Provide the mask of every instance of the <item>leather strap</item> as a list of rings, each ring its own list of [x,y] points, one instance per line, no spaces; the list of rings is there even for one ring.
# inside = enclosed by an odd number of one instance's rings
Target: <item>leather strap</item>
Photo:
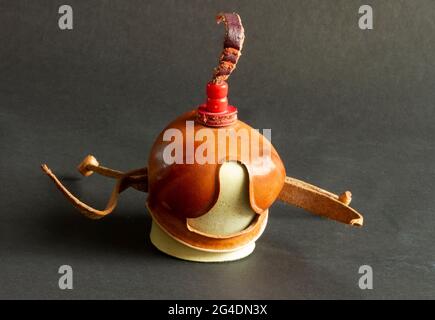
[[[349,206],[351,199],[351,194],[349,190],[339,195],[337,195],[302,181],[287,176],[282,190],[278,197],[278,200],[304,209],[315,214],[347,224],[358,226],[363,226],[363,216]]]
[[[363,218],[361,214],[349,206],[351,199],[351,195],[350,191],[346,191],[339,195],[334,194],[315,186],[294,178],[286,177],[284,185],[278,197],[278,200],[304,209],[318,215],[347,224],[358,226],[363,226]],[[119,195],[127,188],[132,187],[140,191],[148,192],[148,177],[147,168],[142,168],[130,171],[126,173],[100,166],[98,162],[93,156],[89,155],[82,162],[78,167],[81,174],[87,176],[96,173],[116,179],[116,183],[106,206],[104,210],[99,210],[92,207],[81,201],[68,190],[45,164],[41,165],[42,170],[52,179],[56,186],[75,207],[84,215],[92,219],[99,219],[111,213],[116,207]]]
[[[108,177],[114,178],[117,180],[113,190],[104,210],[99,210],[88,205],[80,200],[69,191],[49,168],[46,164],[41,165],[42,170],[52,179],[56,186],[73,205],[85,216],[92,219],[99,219],[111,213],[116,208],[119,195],[121,193],[127,188],[132,187],[141,191],[147,192],[148,181],[147,168],[142,168],[125,173],[100,166],[93,156],[89,155],[82,162],[78,167],[78,169],[83,176],[88,176],[95,172]]]

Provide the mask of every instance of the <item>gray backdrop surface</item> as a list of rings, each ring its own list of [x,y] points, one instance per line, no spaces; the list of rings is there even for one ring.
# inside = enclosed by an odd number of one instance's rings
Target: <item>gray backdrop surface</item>
[[[0,1],[0,298],[97,298],[245,299],[249,298],[293,299],[310,298],[435,298],[435,199],[433,192],[435,173],[435,89],[435,1],[369,1],[374,10],[374,30],[363,31],[358,28],[358,8],[366,1],[132,1],[67,1],[74,8],[74,30],[61,32],[58,27],[58,8],[63,1]],[[230,102],[238,107],[240,119],[257,128],[271,128],[273,143],[285,163],[288,175],[305,180],[338,193],[348,189],[354,194],[353,206],[365,215],[364,228],[354,228],[316,217],[302,210],[277,203],[271,208],[270,222],[253,255],[238,262],[219,264],[202,264],[179,261],[159,253],[149,242],[150,218],[144,206],[146,195],[133,191],[124,193],[116,212],[99,221],[91,221],[79,215],[38,168],[46,161],[72,191],[95,206],[102,207],[109,195],[113,182],[101,177],[81,178],[74,168],[86,154],[93,153],[104,165],[125,170],[146,165],[150,147],[157,135],[171,119],[205,101],[204,90],[222,46],[223,27],[214,24],[214,15],[221,11],[236,11],[242,16],[247,35],[244,50],[238,68],[230,80]],[[74,290],[61,291],[58,287],[58,267],[65,263],[74,268]],[[374,290],[363,290],[358,288],[359,266],[371,265],[374,273]]]

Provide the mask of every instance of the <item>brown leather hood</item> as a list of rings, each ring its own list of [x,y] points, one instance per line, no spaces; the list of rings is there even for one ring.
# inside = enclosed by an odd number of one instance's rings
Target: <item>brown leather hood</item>
[[[268,217],[268,209],[276,199],[305,209],[315,214],[351,225],[362,226],[363,218],[357,211],[349,206],[351,199],[351,191],[345,191],[338,195],[291,177],[287,177],[284,166],[278,154],[269,141],[257,131],[237,119],[237,108],[228,104],[228,85],[226,81],[236,67],[245,39],[244,30],[239,14],[233,13],[219,13],[216,21],[225,23],[225,34],[224,47],[211,81],[206,85],[207,101],[195,110],[185,113],[168,125],[157,138],[152,148],[147,167],[125,172],[101,166],[94,156],[88,155],[78,167],[81,174],[87,177],[95,173],[117,180],[105,208],[100,210],[83,202],[67,189],[46,164],[41,165],[42,169],[71,203],[83,214],[92,219],[99,219],[111,213],[116,207],[119,194],[129,187],[148,193],[147,206],[154,221],[164,231],[183,244],[205,251],[231,251],[250,244],[260,236],[266,226]],[[212,235],[187,227],[188,219],[199,217],[209,212],[218,200],[220,193],[220,168],[225,161],[237,161],[245,166],[249,179],[249,200],[250,206],[256,214],[249,212],[249,217],[254,216],[250,225],[242,231],[228,236]],[[177,149],[177,155],[182,154],[175,164],[165,160],[169,149]],[[200,164],[194,155],[203,155],[207,150],[207,162]],[[229,142],[235,140],[227,136],[229,130],[237,136],[233,149]],[[164,139],[170,129],[178,134],[172,139]],[[209,153],[213,155],[211,162]],[[234,192],[227,188],[228,193]],[[246,192],[243,198],[246,202]]]
[[[196,110],[184,114],[168,125],[158,137],[152,148],[148,164],[149,190],[148,205],[155,214],[157,208],[162,206],[168,214],[182,218],[195,218],[205,214],[211,209],[218,199],[220,186],[219,181],[219,171],[222,161],[237,160],[246,167],[249,175],[249,190],[250,204],[255,213],[262,214],[275,201],[283,187],[286,174],[282,161],[276,151],[267,139],[257,131],[241,121],[224,128],[209,128],[195,122],[193,128],[194,133],[201,129],[206,128],[215,136],[215,150],[216,160],[221,160],[220,163],[209,164],[187,163],[186,154],[186,136],[190,133],[186,133],[186,121],[194,121],[196,117]],[[230,148],[230,144],[226,143],[225,159],[217,159],[218,155],[219,130],[232,129],[238,134],[243,128],[251,133],[250,140],[258,139],[259,143],[258,154],[252,154],[248,159],[243,157],[241,144],[237,143],[237,150]],[[178,129],[182,134],[183,163],[166,164],[163,159],[164,149],[174,141],[163,141],[164,132],[170,128]],[[263,144],[270,148],[270,159],[263,153]],[[193,142],[193,150],[196,152],[204,141]],[[250,152],[252,147],[249,143],[247,146]]]

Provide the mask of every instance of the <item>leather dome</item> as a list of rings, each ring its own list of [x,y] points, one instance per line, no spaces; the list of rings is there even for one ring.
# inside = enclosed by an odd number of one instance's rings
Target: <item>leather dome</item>
[[[249,177],[249,199],[252,209],[258,214],[247,233],[228,239],[213,239],[196,234],[186,229],[186,218],[195,218],[206,214],[216,202],[219,195],[219,175],[220,163],[186,164],[186,154],[183,152],[183,164],[167,164],[163,159],[164,149],[173,141],[163,141],[163,136],[165,131],[172,128],[180,130],[183,136],[183,150],[186,148],[186,121],[196,121],[197,111],[193,110],[182,115],[169,124],[158,136],[151,150],[148,166],[148,190],[149,194],[147,204],[153,217],[162,228],[173,236],[189,245],[204,248],[229,249],[240,246],[258,236],[264,228],[267,218],[268,209],[278,196],[283,186],[286,174],[284,166],[276,151],[267,139],[256,130],[251,130],[251,137],[257,138],[260,143],[258,156],[247,159],[242,158],[239,144],[235,155],[227,146],[226,160],[237,160],[246,167]],[[194,122],[194,132],[203,128],[210,130],[215,136],[215,141],[218,141],[218,131],[223,129],[206,127],[201,124]],[[237,132],[242,129],[253,129],[242,121],[237,120],[235,124],[224,128],[232,128]],[[262,144],[266,144],[270,149],[270,157],[266,165],[260,165],[262,160],[266,161],[262,151]],[[202,141],[194,141],[194,151],[198,148]],[[218,147],[215,142],[216,152]]]

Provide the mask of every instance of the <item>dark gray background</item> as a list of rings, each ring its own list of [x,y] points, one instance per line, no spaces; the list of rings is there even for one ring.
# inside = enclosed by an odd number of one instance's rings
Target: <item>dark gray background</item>
[[[65,1],[1,1],[0,9],[0,298],[176,298],[270,298],[274,299],[303,298],[435,298],[434,198],[435,158],[434,134],[435,68],[435,1],[305,1],[66,1],[74,8],[74,31],[59,31],[57,9]],[[316,217],[296,208],[277,203],[271,208],[270,222],[253,255],[241,261],[221,264],[203,264],[180,261],[159,253],[149,242],[150,218],[144,207],[145,195],[135,191],[125,192],[115,213],[99,221],[88,220],[75,211],[40,170],[39,165],[46,161],[74,193],[98,207],[103,207],[114,182],[96,175],[82,180],[74,168],[86,154],[93,153],[104,165],[125,170],[146,165],[151,144],[162,128],[175,117],[205,101],[204,89],[222,47],[223,27],[215,25],[213,16],[220,11],[237,11],[242,17],[247,35],[243,56],[230,82],[230,101],[239,108],[240,118],[256,128],[272,128],[272,140],[286,166],[287,174],[339,193],[349,188],[354,194],[353,206],[365,215],[365,226],[358,229]],[[374,31],[361,31],[358,27],[358,7],[370,3],[374,10]],[[74,270],[74,291],[58,290],[58,266],[70,264]],[[374,289],[362,291],[358,288],[359,265],[370,264],[374,271]]]

